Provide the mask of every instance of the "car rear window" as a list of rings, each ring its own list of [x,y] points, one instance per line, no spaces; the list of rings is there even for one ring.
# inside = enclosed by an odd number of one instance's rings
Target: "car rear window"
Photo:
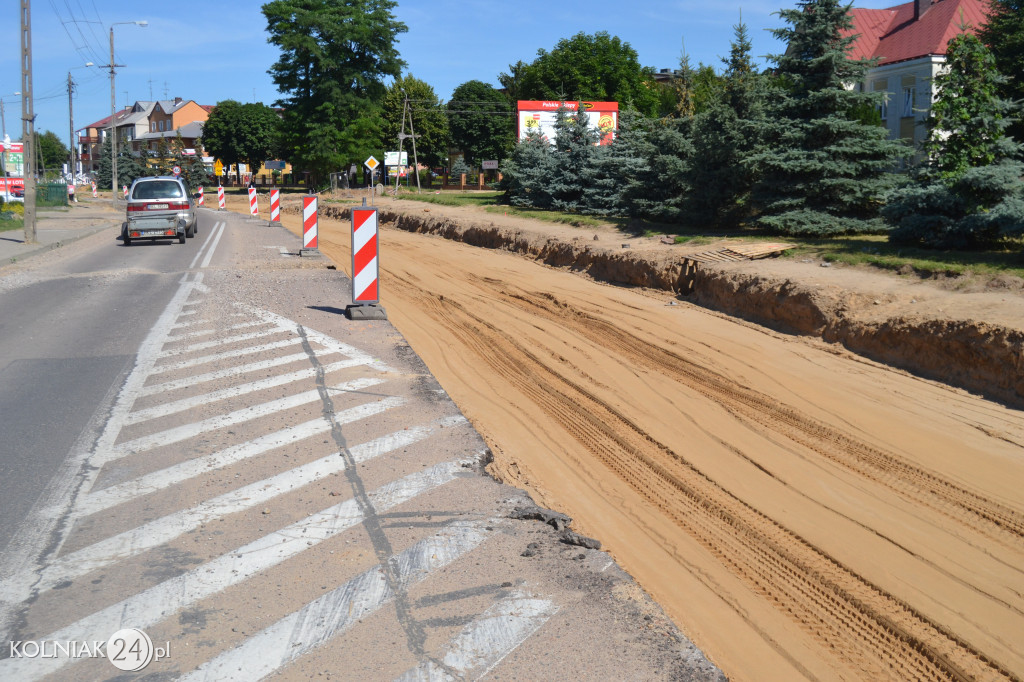
[[[132,199],[179,199],[184,197],[184,193],[180,184],[172,180],[162,181],[156,180],[137,184],[133,190]]]

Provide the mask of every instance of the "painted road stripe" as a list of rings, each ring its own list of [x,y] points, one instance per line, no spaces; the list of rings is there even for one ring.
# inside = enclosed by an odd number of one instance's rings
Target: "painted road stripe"
[[[88,489],[99,472],[99,465],[89,467],[83,478],[82,463],[92,463],[96,452],[102,452],[113,445],[140,388],[147,378],[170,327],[203,277],[199,273],[179,287],[140,345],[134,367],[126,379],[112,407],[108,418],[91,451],[72,454],[68,460],[68,466],[62,467],[48,485],[39,503],[13,537],[7,548],[0,556],[0,577],[27,570],[39,563],[44,553],[57,553],[71,529],[70,524],[59,525],[65,514],[76,489]],[[8,633],[16,603],[11,603],[0,588],[0,632]]]
[[[167,350],[161,352],[161,357],[171,357],[234,343],[252,340],[282,333],[295,333],[293,329],[287,329],[276,327],[271,329],[228,337],[221,339],[204,342],[194,343],[184,347]]]
[[[317,388],[268,402],[239,409],[232,412],[137,438],[112,447],[101,461],[105,463],[128,455],[187,440],[201,434],[222,429],[268,416],[286,410],[321,401],[321,397]],[[380,383],[379,379],[361,378],[329,387],[327,391],[346,392],[355,392]]]
[[[428,660],[397,678],[394,682],[439,682],[457,679],[480,679],[540,628],[559,610],[551,600],[536,598],[523,592],[518,592],[498,602],[466,626],[449,645],[440,665]]]
[[[264,326],[267,322],[259,321],[254,322],[250,321],[223,328],[212,327],[190,331],[167,337],[166,343],[171,343],[201,336],[243,329],[247,329],[255,327]]]
[[[170,331],[195,326],[201,324],[214,324],[219,320],[213,320],[204,319],[200,320],[187,320],[178,322],[170,326]],[[194,315],[200,311],[194,310],[192,311],[184,311],[178,315],[179,319],[183,317]],[[239,312],[226,315],[227,318],[236,317],[245,317],[245,313]]]
[[[394,596],[383,569],[379,566],[369,570],[249,638],[236,648],[225,652],[179,679],[191,682],[233,680],[259,680],[278,671],[296,659],[345,631],[389,602]],[[391,558],[389,562],[404,589],[414,585],[476,548],[487,538],[481,522],[462,522],[452,524],[436,535],[427,538]]]
[[[184,378],[151,385],[144,387],[140,393],[140,397],[149,395],[177,390],[181,388],[192,387],[202,383],[234,377],[247,373],[265,370],[301,361],[308,361],[309,357],[307,353],[301,352],[246,364],[229,367],[199,375],[189,376]],[[321,358],[332,353],[318,350],[314,353]]]
[[[315,330],[303,326],[303,331],[308,339],[326,347],[333,347],[350,357],[363,360],[367,365],[371,364],[383,371],[394,371],[387,367],[383,362],[356,348],[340,342],[333,338]],[[252,313],[258,317],[275,323],[280,327],[297,332],[299,325],[293,321],[265,310],[254,308],[248,308]]]
[[[318,418],[206,456],[192,459],[129,481],[88,494],[75,507],[75,517],[84,517],[174,485],[262,454],[275,449],[331,430],[333,424],[319,416]],[[463,416],[459,415],[440,419],[427,426],[417,426],[377,439],[382,447],[387,447],[388,439],[406,435],[416,440],[426,438],[438,429],[449,428],[469,423]],[[334,422],[345,423],[349,410],[335,415]]]
[[[31,574],[22,577],[22,582],[35,594],[45,592],[60,584],[171,541],[185,533],[214,520],[258,506],[274,498],[346,469],[346,458],[333,454],[207,500],[195,506],[152,521],[61,557],[35,575]],[[414,434],[404,431],[353,447],[351,451],[357,462],[366,461],[399,447],[405,447],[426,436],[421,432]],[[368,405],[344,417],[349,421],[365,418],[403,404],[405,400],[394,399]]]
[[[209,250],[200,266],[202,268],[208,267],[215,252],[217,246],[225,230],[226,226],[226,222],[220,222],[219,225],[216,236]]]
[[[259,354],[291,346],[301,346],[301,337],[292,338],[265,344],[203,356],[189,358],[171,363],[156,365],[150,375],[155,376],[164,373],[184,369],[227,359],[231,359],[246,355]]]
[[[243,582],[362,522],[364,517],[356,500],[351,499],[329,509],[319,512],[177,576],[101,610],[39,639],[50,641],[92,641],[101,633],[112,633],[126,627],[141,628],[149,627],[211,596]],[[458,461],[440,464],[381,487],[369,495],[375,511],[383,512],[455,479],[469,462]],[[73,661],[58,649],[54,658],[10,658],[0,660],[0,679],[35,680],[56,672]]]
[[[132,412],[126,420],[126,425],[138,424],[152,419],[166,416],[201,406],[209,406],[216,402],[241,396],[267,389],[317,377],[318,368],[309,367],[304,369],[222,389],[201,395],[193,396]],[[328,364],[322,368],[324,375],[356,366],[358,362],[351,360],[347,360]]]
[[[192,261],[189,266],[189,270],[193,269],[205,250],[210,246],[218,227],[223,228],[224,223],[219,221],[215,225]]]

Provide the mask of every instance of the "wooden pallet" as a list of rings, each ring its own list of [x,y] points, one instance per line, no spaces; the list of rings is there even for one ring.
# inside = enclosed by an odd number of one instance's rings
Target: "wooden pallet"
[[[700,262],[732,262],[762,258],[775,255],[793,247],[789,244],[779,243],[756,243],[758,244],[739,245],[716,251],[711,251],[688,255],[688,259]]]

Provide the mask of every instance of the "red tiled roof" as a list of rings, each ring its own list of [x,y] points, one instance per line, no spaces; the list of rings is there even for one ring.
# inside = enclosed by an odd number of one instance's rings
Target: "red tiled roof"
[[[933,0],[931,5],[915,22],[914,17],[914,1],[881,10],[851,9],[851,15],[854,25],[852,32],[860,35],[851,47],[849,54],[852,59],[866,59],[879,58],[879,65],[909,60],[930,55],[945,55],[949,41],[961,32],[960,23],[968,24],[970,32],[974,32],[987,21],[986,0]]]

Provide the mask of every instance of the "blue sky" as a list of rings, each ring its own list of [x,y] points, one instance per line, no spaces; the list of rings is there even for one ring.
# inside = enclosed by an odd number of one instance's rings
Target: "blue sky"
[[[76,129],[110,114],[110,86],[107,71],[84,63],[105,64],[109,61],[109,26],[115,22],[146,20],[149,26],[115,25],[115,63],[126,65],[116,75],[116,106],[141,100],[181,97],[209,105],[225,99],[271,103],[280,96],[267,72],[280,53],[268,43],[260,0],[146,2],[117,0],[33,0],[32,7],[33,82],[37,131],[53,130],[66,142],[69,135],[67,81],[69,70],[76,84],[74,119]],[[410,74],[431,84],[440,98],[447,100],[456,86],[472,78],[497,85],[497,75],[517,60],[532,61],[539,49],[552,49],[559,39],[580,33],[606,31],[633,45],[643,65],[658,69],[677,67],[684,46],[693,64],[702,62],[720,67],[741,12],[752,38],[755,56],[782,51],[767,29],[783,25],[774,12],[797,3],[783,0],[648,0],[636,3],[620,0],[583,0],[579,3],[538,0],[399,0],[395,14],[410,29],[400,36],[399,50]],[[6,0],[0,30],[3,57],[0,72],[0,93],[5,103],[7,132],[13,140],[21,137],[20,79],[19,2]],[[857,7],[880,8],[900,4],[898,0],[858,0]]]

